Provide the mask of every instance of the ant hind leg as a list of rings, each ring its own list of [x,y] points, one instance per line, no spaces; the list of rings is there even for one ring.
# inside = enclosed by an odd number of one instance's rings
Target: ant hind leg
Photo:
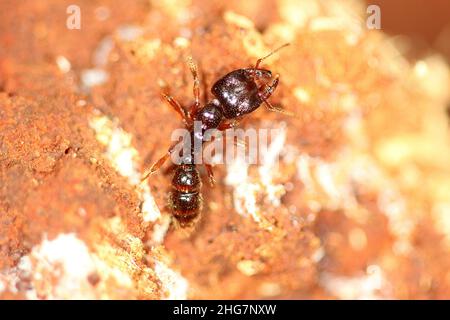
[[[208,164],[204,164],[206,170],[208,175],[210,185],[213,187],[215,186],[215,180],[214,176],[213,169],[212,165]]]
[[[146,170],[146,171],[141,179],[141,183],[142,182],[148,178],[151,175],[162,167],[162,166],[168,159],[173,152],[175,148],[175,147],[178,143],[178,142],[174,144],[173,144],[164,155],[151,166],[149,170]]]

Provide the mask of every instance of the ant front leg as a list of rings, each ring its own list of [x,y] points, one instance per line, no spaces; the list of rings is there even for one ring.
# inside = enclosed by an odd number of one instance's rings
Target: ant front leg
[[[203,82],[202,80],[202,85],[204,96],[203,101],[205,106],[209,101],[208,92],[207,82],[207,78],[206,74],[202,68],[201,69],[200,67],[202,76]]]
[[[277,87],[279,83],[279,75],[276,75],[273,80],[271,84],[269,85],[266,84],[261,87],[260,87],[258,95],[264,101],[265,101],[270,97]]]
[[[192,120],[188,112],[181,106],[179,102],[174,99],[170,94],[170,90],[166,84],[165,84],[161,86],[163,90],[161,94],[164,99],[165,99],[173,109],[173,110],[181,116],[182,120],[186,127],[187,127],[191,124]]]
[[[223,131],[227,129],[233,128],[238,125],[239,121],[237,120],[233,120],[231,121],[224,121],[220,123],[217,129],[221,131]]]
[[[192,118],[197,111],[200,107],[200,81],[198,75],[198,70],[197,66],[193,60],[192,57],[189,57],[188,60],[189,67],[192,74],[194,80],[193,89],[194,100],[194,104],[189,112]]]
[[[294,113],[288,111],[278,107],[273,106],[267,99],[270,97],[275,90],[279,83],[279,75],[276,75],[274,79],[270,85],[265,85],[260,88],[259,92],[259,96],[267,108],[271,111],[281,113],[288,116],[294,116]]]

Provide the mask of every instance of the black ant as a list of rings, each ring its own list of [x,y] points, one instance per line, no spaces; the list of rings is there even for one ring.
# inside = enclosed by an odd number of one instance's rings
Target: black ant
[[[181,117],[191,137],[191,150],[188,155],[183,155],[182,164],[177,165],[172,181],[172,190],[169,196],[169,206],[173,215],[182,227],[193,224],[199,216],[202,208],[202,197],[200,192],[201,184],[200,176],[195,163],[194,139],[203,144],[206,130],[211,129],[225,130],[234,127],[239,119],[254,111],[264,103],[269,110],[289,114],[289,112],[271,105],[268,99],[276,89],[279,82],[279,76],[275,75],[272,79],[272,74],[270,70],[259,68],[261,62],[289,44],[287,43],[274,50],[263,58],[258,59],[254,67],[234,70],[218,80],[212,87],[211,92],[216,97],[201,107],[200,102],[200,83],[196,66],[192,59],[187,60],[194,80],[193,92],[195,100],[189,111],[184,108],[168,93],[162,94],[165,99]],[[174,151],[176,143],[157,162],[153,164],[148,173],[144,175],[143,180],[159,169]],[[210,164],[204,164],[212,186],[214,183],[213,171]],[[193,125],[194,121],[201,121],[201,132],[194,131]],[[271,83],[266,82],[258,86],[257,80],[261,79],[272,80]]]

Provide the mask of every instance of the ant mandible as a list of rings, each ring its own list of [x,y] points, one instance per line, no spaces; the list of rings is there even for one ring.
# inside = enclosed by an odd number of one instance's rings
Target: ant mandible
[[[194,161],[195,157],[194,140],[204,144],[206,130],[217,129],[222,131],[235,126],[238,119],[254,111],[263,104],[270,110],[289,115],[292,114],[271,104],[268,99],[276,89],[279,82],[279,74],[273,77],[270,70],[260,68],[261,62],[289,44],[285,43],[262,58],[258,59],[254,67],[234,70],[217,80],[212,87],[211,91],[215,98],[208,102],[202,107],[200,103],[200,83],[196,64],[190,58],[188,62],[194,81],[193,91],[194,97],[194,102],[190,109],[186,110],[167,92],[161,93],[165,99],[181,117],[190,134],[191,140],[191,150],[189,154],[183,156],[181,164],[175,166],[175,171],[172,181],[172,190],[169,195],[169,201],[168,205],[179,224],[183,227],[194,223],[199,218],[202,206],[201,182],[198,170]],[[176,143],[168,149],[165,155],[152,165],[148,173],[143,176],[142,181],[146,179],[163,165],[174,151]],[[214,183],[213,171],[210,164],[204,164],[212,186]],[[200,133],[193,130],[194,121],[201,121]],[[265,83],[258,85],[257,80],[266,79]]]

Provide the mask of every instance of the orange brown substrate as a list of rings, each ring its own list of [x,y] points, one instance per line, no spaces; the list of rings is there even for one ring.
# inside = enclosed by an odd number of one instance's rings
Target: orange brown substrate
[[[449,132],[445,107],[448,102],[449,68],[437,55],[409,63],[382,32],[365,30],[363,4],[337,2],[326,10],[314,3],[302,8],[302,1],[286,0],[257,2],[215,1],[133,1],[125,6],[119,2],[103,0],[95,3],[81,1],[82,31],[69,31],[65,26],[65,1],[51,1],[46,3],[5,1],[0,2],[0,227],[0,294],[1,298],[70,297],[69,287],[79,280],[81,296],[97,298],[309,298],[450,298],[450,232],[448,210],[450,201]],[[300,115],[296,119],[258,109],[240,125],[244,128],[281,128],[280,150],[273,148],[281,160],[278,168],[260,165],[247,167],[215,165],[216,188],[203,183],[203,213],[193,232],[186,236],[180,228],[172,227],[166,232],[168,213],[166,208],[172,175],[158,172],[147,183],[157,206],[148,217],[144,214],[142,188],[131,178],[157,159],[169,148],[171,131],[183,125],[159,96],[162,80],[170,86],[172,95],[184,105],[192,103],[192,79],[185,59],[191,54],[201,67],[202,99],[215,79],[233,69],[252,65],[256,59],[287,40],[291,45],[265,64],[280,75],[280,85],[270,101]],[[55,249],[59,244],[72,244],[89,263],[85,273],[61,276],[66,257]],[[96,133],[91,125],[93,117],[109,120],[115,128]],[[86,70],[106,76],[94,86],[86,85]],[[115,149],[115,142],[130,138],[130,150]],[[43,258],[62,262],[43,267]],[[128,176],[116,168],[121,165],[132,172]]]

